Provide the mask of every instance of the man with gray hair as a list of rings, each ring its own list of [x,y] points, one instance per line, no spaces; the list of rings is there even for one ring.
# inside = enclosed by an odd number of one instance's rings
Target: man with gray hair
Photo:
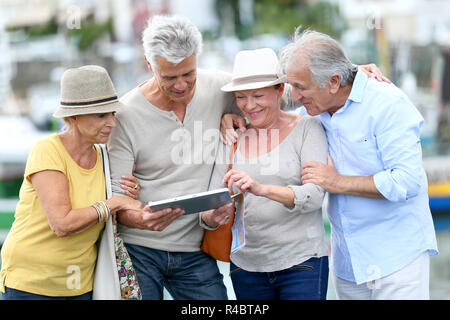
[[[331,268],[338,298],[343,299],[429,299],[429,256],[437,253],[436,238],[428,202],[428,182],[422,163],[422,154],[420,140],[420,130],[424,119],[407,97],[395,85],[370,79],[347,59],[339,43],[327,35],[309,30],[302,33],[297,29],[293,42],[284,48],[281,58],[288,80],[292,87],[292,98],[302,103],[308,114],[319,117],[325,129],[329,147],[328,165],[315,162],[306,163],[302,169],[302,182],[319,185],[329,192],[328,215],[332,226],[331,239]]]
[[[207,191],[219,140],[219,124],[224,113],[239,112],[232,94],[222,92],[220,88],[230,81],[230,74],[218,71],[197,69],[197,59],[202,47],[202,38],[198,29],[188,19],[178,16],[154,16],[149,22],[142,39],[148,68],[153,73],[153,77],[127,93],[121,100],[127,107],[116,114],[117,126],[108,145],[111,168],[111,176],[114,193],[121,193],[120,187],[121,173],[131,172],[135,163],[134,176],[139,179],[141,188],[139,198],[143,203]],[[232,205],[225,205],[212,212],[184,215],[181,209],[169,209],[137,215],[129,210],[118,214],[119,229],[132,260],[144,299],[162,299],[165,286],[174,299],[228,299],[222,276],[214,259],[200,250],[204,229],[213,228],[226,223],[232,212]]]

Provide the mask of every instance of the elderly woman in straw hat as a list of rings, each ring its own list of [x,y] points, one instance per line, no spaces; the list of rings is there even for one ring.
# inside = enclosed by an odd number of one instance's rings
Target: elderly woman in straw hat
[[[280,109],[280,101],[284,88],[284,78],[278,72],[278,60],[274,50],[267,48],[262,49],[241,51],[237,55],[234,62],[232,82],[222,87],[223,91],[234,92],[238,106],[249,121],[247,129],[238,139],[234,155],[230,157],[230,147],[225,145],[219,148],[210,188],[227,186],[237,193],[244,193],[243,217],[235,216],[237,223],[244,226],[243,246],[231,253],[230,273],[237,299],[325,299],[328,280],[328,249],[325,241],[321,207],[325,191],[317,185],[301,183],[301,165],[312,160],[326,163],[327,155],[327,143],[324,131],[319,121],[307,115],[301,116],[285,112]],[[231,157],[232,169],[227,171]]]
[[[30,152],[20,193],[20,199],[16,209],[14,222],[2,249],[2,263],[0,288],[4,299],[91,299],[93,277],[97,254],[96,242],[107,218],[120,209],[142,210],[142,203],[137,200],[139,185],[137,179],[132,176],[124,176],[123,187],[129,196],[115,196],[106,200],[104,171],[99,148],[96,144],[106,143],[111,132],[116,125],[114,113],[121,105],[109,76],[104,68],[97,66],[86,66],[67,70],[63,75],[61,82],[61,104],[53,115],[58,118],[63,118],[68,127],[66,131],[52,135],[37,142]]]

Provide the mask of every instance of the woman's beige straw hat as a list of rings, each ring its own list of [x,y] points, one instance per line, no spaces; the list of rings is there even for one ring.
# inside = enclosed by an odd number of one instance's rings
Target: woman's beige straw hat
[[[60,104],[53,116],[57,118],[62,118],[77,115],[114,112],[123,106],[118,100],[118,97],[108,73],[103,67],[94,65],[88,65],[82,67],[69,69],[65,71],[61,79],[61,97]]]
[[[221,90],[226,92],[235,91],[247,90],[267,87],[286,82],[285,77],[280,73],[279,62],[275,52],[269,48],[263,48],[261,49],[239,51],[235,58],[233,68],[232,81],[221,88]]]

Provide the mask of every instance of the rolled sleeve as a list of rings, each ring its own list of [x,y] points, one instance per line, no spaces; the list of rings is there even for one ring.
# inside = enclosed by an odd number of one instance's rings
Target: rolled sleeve
[[[218,229],[219,226],[215,227],[211,227],[209,226],[203,221],[202,217],[202,213],[200,213],[198,214],[199,218],[199,223],[200,227],[202,227],[204,229],[213,231],[214,230]]]
[[[312,184],[306,184],[301,186],[295,185],[287,185],[294,193],[294,207],[287,207],[291,213],[305,213],[314,211],[319,209],[322,207],[323,199],[325,194],[324,190],[320,187],[316,185]]]
[[[395,182],[393,175],[393,169],[389,170],[383,171],[374,175],[374,182],[377,189],[387,200],[396,202],[399,201],[405,201],[407,198],[407,190],[400,184]]]
[[[402,100],[402,103],[397,102],[396,108],[399,109],[403,108],[405,112],[392,112],[389,118],[384,123],[383,133],[377,135],[377,140],[383,164],[384,170],[374,174],[374,183],[380,193],[387,199],[391,201],[405,201],[417,195],[421,189],[424,175],[425,175],[422,164],[422,153],[420,139],[420,128],[423,123],[423,119],[417,111],[411,107],[408,110],[408,104]]]

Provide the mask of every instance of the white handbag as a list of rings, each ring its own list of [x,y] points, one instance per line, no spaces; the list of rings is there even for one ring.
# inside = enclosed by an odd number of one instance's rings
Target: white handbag
[[[113,223],[112,214],[106,222],[99,242],[97,262],[94,275],[93,292],[93,300],[112,300],[135,299],[142,299],[141,293],[137,281],[136,276],[129,257],[122,240],[118,237],[116,224]],[[105,177],[106,193],[107,198],[112,197],[112,192],[109,163],[107,151],[105,145],[99,145],[101,152]],[[118,252],[118,256],[116,258],[116,252]],[[127,283],[132,283],[131,287]]]

